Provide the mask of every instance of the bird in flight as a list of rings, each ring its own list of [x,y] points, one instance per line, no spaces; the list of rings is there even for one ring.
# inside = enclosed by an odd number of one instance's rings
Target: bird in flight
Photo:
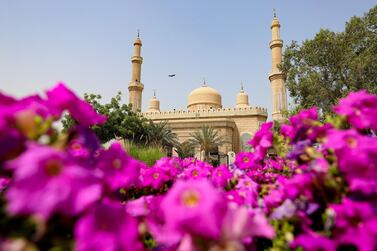
[[[173,77],[177,74],[168,74],[168,77]]]

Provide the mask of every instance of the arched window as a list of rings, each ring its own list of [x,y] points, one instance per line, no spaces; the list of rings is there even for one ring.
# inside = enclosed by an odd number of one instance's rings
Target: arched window
[[[248,133],[249,132],[244,132],[243,134],[242,132],[240,139],[241,147],[241,151],[251,151],[251,147],[248,143],[251,139],[252,138],[252,134]]]

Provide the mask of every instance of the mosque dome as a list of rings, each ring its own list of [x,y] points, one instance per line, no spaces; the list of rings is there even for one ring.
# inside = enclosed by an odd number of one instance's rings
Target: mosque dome
[[[212,88],[208,86],[204,83],[201,87],[195,89],[189,94],[188,99],[188,104],[187,108],[190,110],[215,109],[222,108],[221,96],[219,92],[213,88]]]

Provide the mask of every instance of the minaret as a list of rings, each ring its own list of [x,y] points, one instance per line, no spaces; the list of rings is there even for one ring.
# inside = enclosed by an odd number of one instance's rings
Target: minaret
[[[132,66],[132,77],[131,82],[130,82],[128,87],[129,93],[129,104],[132,104],[132,111],[137,112],[137,111],[141,111],[142,107],[142,92],[144,88],[144,86],[141,82],[141,65],[143,61],[143,59],[141,56],[141,49],[142,43],[139,36],[139,31],[137,37],[134,43],[134,54],[131,58]]]
[[[160,102],[157,98],[156,96],[156,92],[154,89],[154,94],[152,98],[150,99],[149,106],[147,112],[150,113],[160,112]]]
[[[276,120],[280,121],[283,120],[282,111],[287,110],[287,99],[285,83],[285,75],[279,68],[282,62],[282,53],[283,41],[280,36],[280,24],[278,20],[274,10],[274,16],[271,27],[272,35],[272,39],[269,45],[272,55],[272,69],[269,75],[269,79],[271,83],[272,93],[272,120]]]
[[[243,85],[241,82],[241,87],[240,91],[237,96],[236,99],[236,108],[242,108],[249,107],[249,104],[248,95],[244,90]]]

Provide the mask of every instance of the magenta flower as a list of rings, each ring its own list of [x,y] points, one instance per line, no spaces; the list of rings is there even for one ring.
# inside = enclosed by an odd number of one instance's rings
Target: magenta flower
[[[200,179],[209,177],[210,173],[211,175],[210,167],[212,170],[212,166],[205,164],[202,162],[199,161],[194,164],[189,165],[181,174],[181,178],[182,177],[185,179]]]
[[[285,195],[283,189],[273,189],[268,195],[263,198],[265,209],[266,212],[269,212],[274,208],[278,207],[285,199]]]
[[[233,174],[231,173],[226,165],[222,165],[218,167],[213,169],[212,172],[211,176],[211,180],[214,185],[218,187],[224,187],[227,185],[228,181],[232,179],[233,178]]]
[[[80,125],[87,126],[104,123],[106,121],[106,117],[97,113],[91,105],[80,99],[70,90],[62,83],[58,83],[55,87],[48,91],[47,90],[48,103],[53,111],[54,109],[57,117],[59,117],[64,110],[68,110],[70,114]]]
[[[230,203],[228,204],[241,205],[245,205],[245,198],[240,195],[238,190],[233,190],[235,189],[229,191],[225,194],[227,201]]]
[[[167,194],[161,203],[161,208],[164,214],[166,223],[166,228],[173,232],[183,235],[187,233],[216,239],[220,237],[221,227],[221,220],[225,212],[225,201],[220,192],[214,188],[208,180],[201,179],[199,180],[192,180],[184,181],[180,180],[176,182]]]
[[[54,213],[59,213],[67,215],[76,215],[100,198],[102,191],[102,187],[97,177],[95,177],[92,171],[77,164],[65,156],[64,153],[49,147],[34,146],[31,147],[17,159],[9,163],[8,166],[14,173],[12,182],[6,192],[6,198],[8,202],[8,211],[12,214],[35,214],[47,219]]]
[[[40,121],[50,116],[50,112],[46,106],[45,101],[38,96],[30,96],[20,100],[17,100],[7,96],[0,94],[0,162],[5,160],[14,158],[15,157],[24,150],[24,144],[27,139],[34,139],[38,136],[39,132],[36,121]]]
[[[90,162],[90,165],[94,164],[95,159],[97,156],[97,151],[103,147],[100,144],[99,140],[94,132],[89,128],[83,127],[78,125],[71,129],[69,134],[71,139],[68,145],[66,150],[68,154],[75,158],[79,160]]]
[[[127,214],[125,208],[119,203],[104,201],[92,207],[90,211],[79,219],[75,226],[76,251],[101,251],[105,250],[109,251],[128,250],[143,250],[143,244],[139,241],[138,224],[137,220]]]
[[[15,157],[24,150],[24,144],[26,139],[25,136],[20,133],[17,129],[13,128],[7,128],[9,129],[0,130],[0,163],[4,161],[9,159],[13,159]]]
[[[153,166],[155,167],[145,167],[141,173],[140,177],[142,185],[143,186],[147,186],[152,187],[155,189],[159,189],[163,184],[169,180],[170,180],[170,178],[162,168]]]
[[[377,142],[377,138],[360,135],[356,130],[349,130],[343,131],[334,129],[329,131],[324,147],[333,149],[338,160],[340,170],[344,173],[352,188],[352,187],[367,188],[360,183],[360,179],[364,179],[366,181],[373,181],[377,180],[377,150],[376,146]],[[357,186],[353,183],[354,180],[358,183]]]
[[[317,134],[323,134],[323,130],[328,127],[326,126],[322,130],[320,126],[316,126],[316,122],[318,118],[317,109],[318,108],[314,107],[306,110],[299,111],[301,112],[296,115],[290,117],[290,125],[284,124],[281,126],[280,133],[289,139],[293,143],[303,140],[308,139],[312,140],[316,138]],[[316,131],[318,133],[312,133]]]
[[[136,185],[138,180],[139,175],[139,171],[142,165],[142,163],[138,161],[127,155],[121,144],[116,142],[112,144],[108,150],[101,152],[97,166],[97,167],[102,173],[103,178],[106,183],[110,188],[114,190],[122,187],[126,187]]]
[[[7,188],[11,180],[10,178],[4,176],[0,176],[0,192],[1,192]]]
[[[286,199],[283,203],[272,212],[271,217],[273,219],[277,219],[290,218],[296,213],[297,207],[290,199]]]
[[[344,199],[341,204],[335,204],[331,206],[335,212],[335,216],[336,238],[338,244],[343,245],[353,245],[361,251],[374,251],[377,247],[377,215],[373,210],[370,204],[366,202],[356,202],[349,199]]]
[[[250,237],[262,237],[270,239],[274,238],[274,230],[272,226],[268,222],[264,215],[261,211],[255,209],[251,209],[244,206],[238,207],[229,206],[226,214],[223,220],[222,232],[222,236],[223,240],[230,241],[237,241],[242,242],[245,238]]]
[[[251,190],[257,193],[259,187],[257,183],[252,180],[252,179],[247,176],[243,175],[238,178],[238,182],[236,186],[237,189],[244,189]]]
[[[242,170],[249,169],[255,166],[254,159],[254,157],[253,153],[249,152],[241,152],[237,154],[236,157],[235,163],[238,168]]]
[[[357,129],[368,129],[370,128],[377,131],[377,95],[368,94],[366,90],[362,90],[357,92],[352,92],[346,97],[340,100],[339,104],[333,108],[336,113],[345,116],[350,124]]]
[[[128,201],[126,205],[126,209],[127,213],[134,217],[147,216],[151,212],[149,204],[150,205],[151,204],[154,198],[151,194],[150,196],[143,196],[135,200],[129,201]]]
[[[253,138],[249,141],[249,144],[253,147],[254,151],[254,158],[259,161],[264,159],[268,149],[273,145],[273,132],[271,131],[272,125],[273,127],[273,122],[268,122],[263,124],[262,124],[261,128],[256,133]]]
[[[295,238],[293,242],[290,245],[290,247],[295,249],[301,246],[304,250],[309,251],[335,251],[336,249],[336,245],[335,241],[329,239],[314,232],[312,232],[308,233],[302,234]]]
[[[181,162],[179,158],[174,158],[164,157],[158,160],[157,160],[154,166],[159,168],[165,171],[166,174],[171,177],[175,177],[182,172],[182,166]]]

